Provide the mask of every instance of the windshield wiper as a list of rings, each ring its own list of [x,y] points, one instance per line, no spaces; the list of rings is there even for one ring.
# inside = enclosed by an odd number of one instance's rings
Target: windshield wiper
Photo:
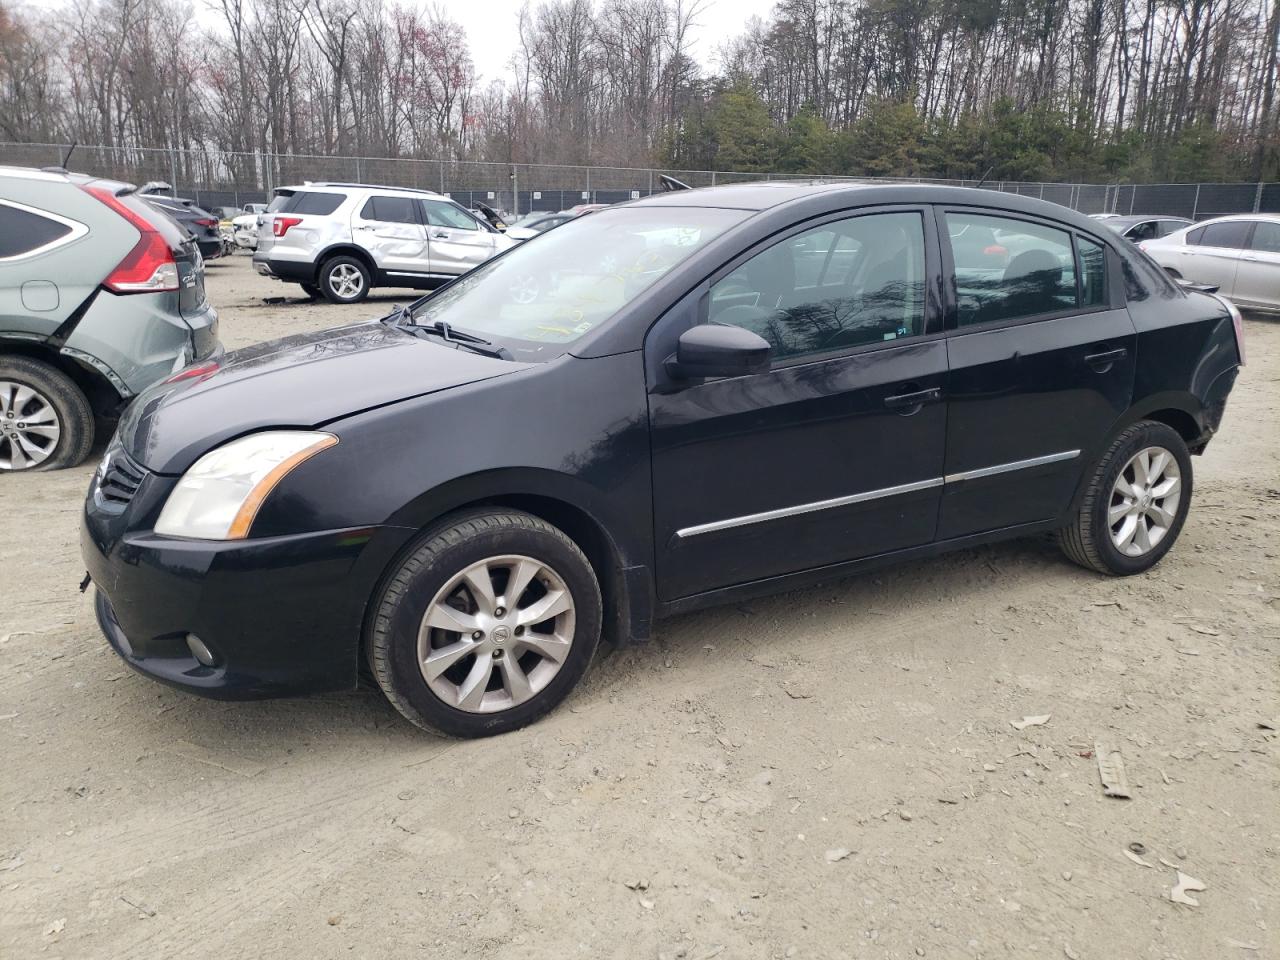
[[[445,321],[437,320],[429,324],[420,324],[412,323],[412,313],[407,308],[402,308],[401,315],[408,317],[414,329],[437,335],[443,340],[458,347],[466,348],[478,353],[506,360],[513,360],[513,356],[507,348],[494,345],[491,341],[476,335],[458,330]]]

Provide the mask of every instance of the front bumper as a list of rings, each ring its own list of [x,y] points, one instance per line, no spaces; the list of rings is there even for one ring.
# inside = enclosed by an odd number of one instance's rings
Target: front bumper
[[[391,527],[371,527],[225,542],[196,541],[122,530],[125,520],[101,509],[95,480],[85,507],[81,533],[82,556],[96,589],[96,615],[109,643],[130,667],[157,680],[214,699],[250,699],[353,688],[357,679],[361,634],[365,608],[386,565],[412,531]],[[173,481],[149,474],[142,482],[134,503],[163,502]],[[212,667],[200,664],[188,648],[187,634],[195,634],[216,658]]]

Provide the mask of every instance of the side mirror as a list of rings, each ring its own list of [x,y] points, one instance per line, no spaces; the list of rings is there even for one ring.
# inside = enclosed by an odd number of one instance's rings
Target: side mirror
[[[753,332],[741,327],[710,323],[695,326],[684,332],[679,338],[675,355],[667,359],[665,366],[667,373],[675,379],[690,379],[712,377],[737,377],[765,371],[770,367],[771,346],[765,339]]]
[[[1179,277],[1175,281],[1182,289],[1197,291],[1210,294],[1218,293],[1221,285],[1200,283],[1185,278]]]

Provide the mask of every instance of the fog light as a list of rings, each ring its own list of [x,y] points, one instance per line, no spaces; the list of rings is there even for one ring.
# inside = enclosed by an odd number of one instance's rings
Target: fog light
[[[195,634],[186,634],[186,642],[189,649],[194,658],[201,664],[207,667],[213,667],[216,661],[214,656],[207,646]]]

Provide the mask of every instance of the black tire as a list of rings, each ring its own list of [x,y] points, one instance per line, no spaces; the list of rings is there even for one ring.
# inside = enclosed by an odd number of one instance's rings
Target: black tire
[[[0,472],[11,470],[52,470],[74,466],[83,462],[92,450],[95,432],[93,411],[86,396],[72,380],[53,366],[38,360],[15,356],[0,356],[0,381],[23,385],[30,388],[47,401],[56,416],[59,434],[48,456],[33,466],[16,466],[12,435],[0,432],[0,459],[11,466],[0,466]],[[15,404],[12,396],[5,396],[3,405],[7,412],[0,414],[0,430],[15,429],[23,410],[10,409]],[[32,458],[27,454],[23,454],[28,463]]]
[[[319,300],[324,298],[324,294],[320,287],[311,283],[301,283],[300,286],[305,294],[314,300]]]
[[[326,260],[319,272],[319,289],[324,297],[334,303],[345,304],[356,303],[364,300],[370,291],[371,281],[370,273],[365,263],[356,257],[348,255],[338,255]],[[359,288],[350,292],[343,289],[339,277],[353,268],[359,274]]]
[[[602,621],[602,603],[597,577],[589,561],[575,543],[559,529],[532,515],[508,509],[457,514],[426,530],[375,597],[366,639],[368,659],[375,679],[394,707],[414,725],[448,736],[466,738],[493,735],[520,728],[540,718],[563,700],[586,672],[599,645]],[[447,702],[429,686],[420,667],[418,648],[420,626],[430,604],[456,575],[483,560],[513,555],[527,557],[547,565],[559,576],[572,598],[574,623],[571,642],[558,670],[544,687],[521,703],[494,713],[469,712]],[[476,663],[470,657],[457,661],[461,669]],[[445,642],[456,642],[462,635],[446,635]],[[492,679],[486,689],[497,690]]]
[[[1183,526],[1191,503],[1193,479],[1190,453],[1181,435],[1165,424],[1152,421],[1140,421],[1124,429],[1110,444],[1095,466],[1079,508],[1071,523],[1058,532],[1059,543],[1067,557],[1081,566],[1107,575],[1126,576],[1142,573],[1155,565],[1172,548]],[[1125,555],[1113,542],[1108,515],[1115,493],[1117,479],[1133,457],[1147,447],[1160,447],[1172,454],[1180,475],[1180,488],[1177,506],[1167,532],[1150,550],[1139,556]]]

